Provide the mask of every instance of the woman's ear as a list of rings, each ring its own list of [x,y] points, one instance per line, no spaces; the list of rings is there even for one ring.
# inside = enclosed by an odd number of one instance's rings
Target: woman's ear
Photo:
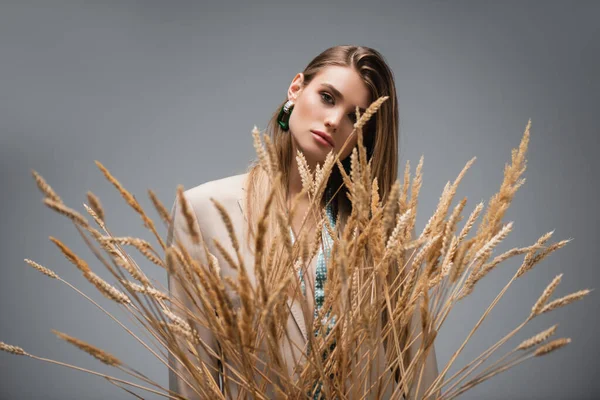
[[[303,73],[297,73],[291,83],[288,89],[288,100],[290,100],[294,102],[296,101],[303,88],[304,78],[304,77]]]

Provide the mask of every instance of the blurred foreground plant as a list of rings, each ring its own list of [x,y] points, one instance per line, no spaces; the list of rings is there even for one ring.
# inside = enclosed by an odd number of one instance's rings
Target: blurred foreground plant
[[[422,173],[422,157],[411,182],[409,163],[405,169],[403,183],[397,181],[385,202],[379,199],[376,180],[371,180],[371,166],[362,143],[362,127],[386,98],[376,100],[354,125],[359,144],[351,155],[351,171],[348,176],[333,152],[312,172],[302,154],[296,155],[304,187],[313,205],[311,211],[323,215],[314,234],[302,233],[292,244],[288,234],[294,209],[288,214],[274,200],[274,186],[282,183],[271,141],[254,129],[253,134],[259,163],[270,178],[271,190],[255,230],[257,234],[254,244],[256,284],[250,284],[247,268],[239,256],[239,242],[225,208],[213,198],[213,203],[230,233],[232,255],[222,243],[214,243],[222,257],[239,272],[238,279],[222,279],[217,258],[204,244],[206,265],[179,243],[165,243],[152,220],[139,203],[99,161],[95,164],[141,218],[158,246],[140,238],[115,236],[106,227],[104,211],[99,200],[91,191],[84,206],[93,223],[65,203],[35,170],[33,175],[48,207],[69,218],[95,256],[114,278],[113,285],[95,274],[87,263],[58,238],[49,238],[95,288],[132,315],[135,322],[149,334],[144,341],[87,295],[49,269],[26,258],[27,263],[49,277],[63,282],[103,311],[160,361],[188,384],[199,398],[226,398],[208,366],[200,359],[199,350],[211,351],[198,334],[198,327],[212,331],[219,343],[221,354],[210,354],[224,364],[228,379],[239,385],[241,397],[267,398],[265,387],[272,386],[276,397],[298,398],[311,396],[317,381],[321,382],[323,394],[328,398],[377,398],[383,386],[394,385],[393,398],[409,397],[421,383],[425,359],[453,307],[472,293],[475,285],[501,263],[513,257],[525,255],[521,265],[499,293],[429,388],[424,389],[427,398],[451,399],[482,382],[530,358],[545,355],[571,342],[567,337],[548,341],[556,333],[556,324],[485,364],[501,347],[535,317],[583,298],[590,290],[584,290],[550,301],[562,274],[551,281],[523,322],[450,377],[449,370],[474,334],[513,282],[570,240],[548,244],[553,232],[542,235],[534,244],[509,250],[491,258],[495,248],[508,236],[514,224],[501,221],[517,190],[523,185],[530,126],[528,122],[522,140],[505,169],[499,192],[492,196],[475,234],[467,238],[485,207],[478,203],[459,232],[458,227],[467,198],[450,209],[459,184],[476,158],[468,162],[453,183],[448,182],[430,219],[418,237],[413,237]],[[288,296],[296,296],[306,308],[306,299],[299,294],[297,272],[306,267],[319,248],[322,226],[329,230],[333,239],[324,306],[314,322],[317,335],[309,335],[309,351],[298,361],[295,376],[282,364],[281,343],[287,340],[286,326],[289,310],[285,307]],[[53,331],[60,338],[134,378],[137,383],[30,354],[21,348],[0,342],[0,350],[100,375],[133,395],[134,388],[170,398],[183,398],[120,361],[117,357],[79,339]],[[322,197],[329,174],[336,166],[340,169],[352,203],[352,213],[344,227],[333,230],[325,214],[315,206]],[[192,310],[147,276],[138,263],[139,255],[175,276],[196,303]],[[195,229],[181,185],[177,192],[177,204],[189,220],[189,234],[195,243],[203,240]],[[383,343],[388,367],[366,385],[373,373],[371,364],[361,361],[374,359]],[[150,190],[149,197],[167,229],[173,222],[169,212]],[[420,313],[421,330],[416,334],[407,328],[416,311]],[[407,363],[406,350],[419,342],[417,354]],[[188,372],[184,377],[168,361],[169,356]],[[278,232],[269,232],[268,218],[277,218]],[[265,237],[275,238],[267,249]]]

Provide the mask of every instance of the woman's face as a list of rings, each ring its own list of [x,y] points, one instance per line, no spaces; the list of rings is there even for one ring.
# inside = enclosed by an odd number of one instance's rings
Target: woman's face
[[[330,66],[322,69],[307,86],[303,86],[304,82],[304,76],[301,72],[295,76],[288,90],[288,97],[294,104],[289,123],[294,149],[294,158],[297,149],[303,152],[309,164],[322,163],[329,152],[333,150],[335,154],[339,153],[344,143],[351,133],[355,122],[355,107],[359,106],[362,114],[370,103],[370,93],[358,73],[350,67],[338,66]],[[357,136],[353,134],[349,142],[340,154],[340,160],[345,159],[352,151],[357,141]]]

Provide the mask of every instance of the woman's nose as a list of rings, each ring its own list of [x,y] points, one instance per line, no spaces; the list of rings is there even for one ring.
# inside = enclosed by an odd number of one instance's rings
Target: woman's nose
[[[339,127],[341,120],[343,117],[343,110],[335,110],[330,112],[327,116],[325,121],[325,125],[333,130],[335,130]]]

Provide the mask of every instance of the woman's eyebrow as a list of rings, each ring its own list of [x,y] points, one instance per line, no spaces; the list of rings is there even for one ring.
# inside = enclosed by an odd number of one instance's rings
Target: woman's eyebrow
[[[338,97],[341,101],[344,98],[341,92],[332,85],[328,83],[322,83],[322,85],[330,89],[336,97]],[[363,114],[366,110],[365,108],[359,108],[360,113]],[[356,107],[354,104],[353,109],[357,108]]]

